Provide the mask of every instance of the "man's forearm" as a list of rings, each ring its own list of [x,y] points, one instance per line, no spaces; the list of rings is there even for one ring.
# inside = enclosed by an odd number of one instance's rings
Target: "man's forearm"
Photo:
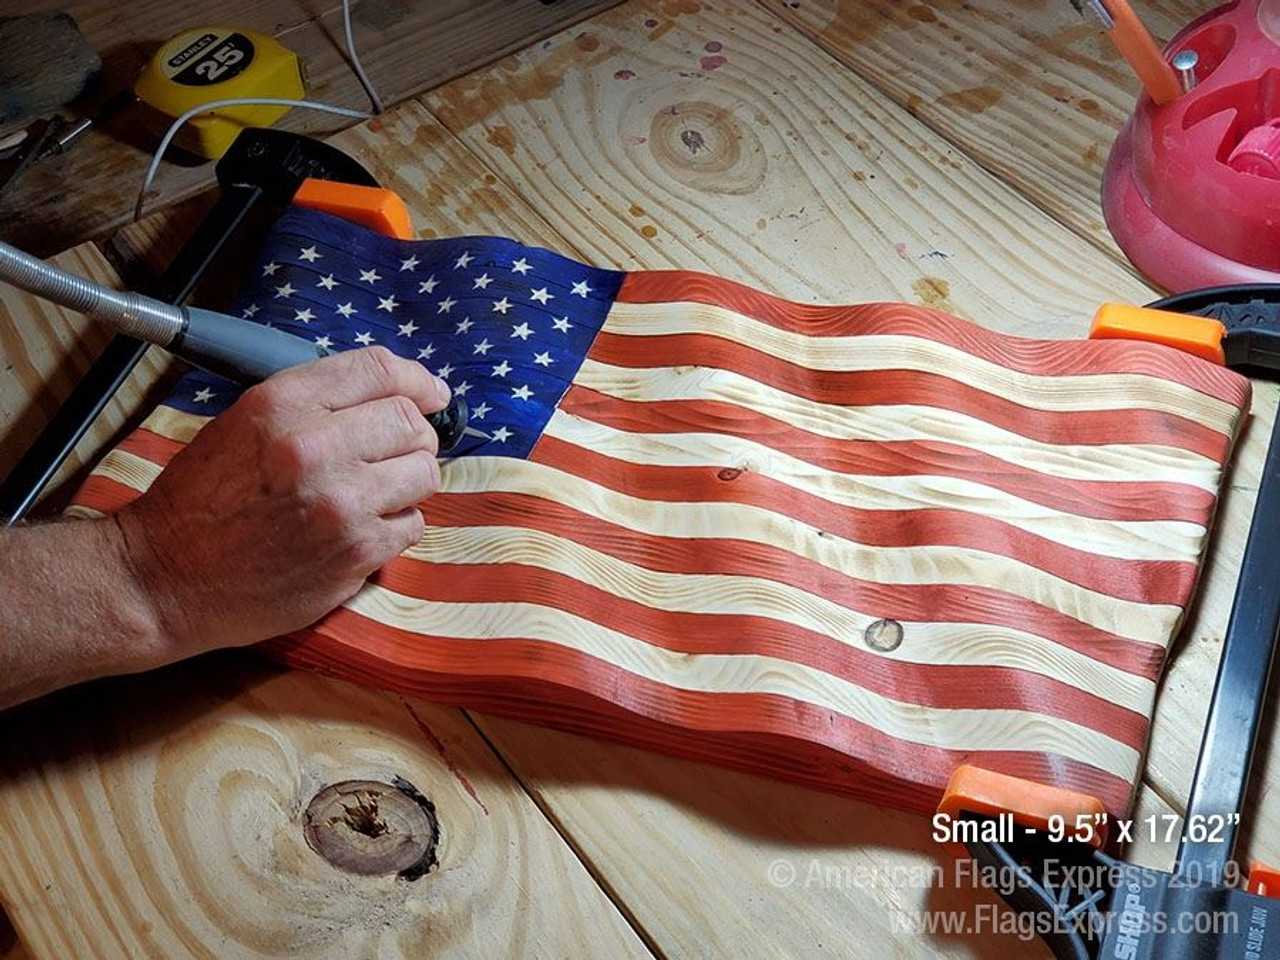
[[[0,531],[0,709],[89,678],[138,671],[164,662],[163,644],[147,597],[137,580],[122,531],[114,518],[51,523]]]

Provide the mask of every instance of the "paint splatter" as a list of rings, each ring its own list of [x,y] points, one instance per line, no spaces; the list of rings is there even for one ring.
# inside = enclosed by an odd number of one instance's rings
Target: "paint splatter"
[[[599,48],[599,39],[595,36],[589,33],[585,33],[577,36],[575,39],[576,46],[581,50],[585,52],[592,52]]]
[[[722,66],[727,62],[725,57],[720,55],[709,55],[701,58],[700,65],[702,70],[706,72],[710,72]]]
[[[711,54],[720,53],[723,49],[723,45],[717,41],[710,41],[705,44],[704,49],[706,52]]]
[[[653,225],[646,225],[641,228],[641,234],[647,238],[651,239],[657,236],[658,231]]]
[[[624,137],[624,142],[629,145],[636,146],[642,145],[648,141],[648,138],[644,136],[628,135]]]
[[[926,306],[946,312],[955,312],[953,307],[949,300],[949,283],[944,279],[931,276],[927,276],[913,281],[912,288],[920,303]]]
[[[905,241],[898,241],[893,244],[894,250],[900,258],[904,260],[908,258],[907,251],[907,247]]]
[[[628,69],[621,69],[615,72],[614,77],[617,80],[621,80],[623,81],[633,79],[636,75],[634,72]]]

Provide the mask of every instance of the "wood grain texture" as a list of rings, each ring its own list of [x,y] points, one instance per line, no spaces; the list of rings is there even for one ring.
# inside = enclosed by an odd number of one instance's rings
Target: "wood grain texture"
[[[617,0],[565,0],[548,6],[535,0],[451,0],[425,3],[393,2],[354,3],[352,20],[363,65],[389,105],[538,39],[609,5]],[[156,0],[121,5],[100,0],[82,0],[66,8],[104,58],[104,92],[128,88],[157,45],[182,29],[203,23],[239,24],[275,36],[304,59],[309,98],[362,110],[369,108],[368,99],[347,62],[338,5],[330,0],[234,0],[230,3],[165,4]],[[0,199],[0,237],[44,256],[122,226],[131,216],[133,203],[157,136],[141,108],[133,108],[85,137],[72,152],[31,167]],[[213,164],[179,159],[163,164],[149,206],[153,210],[208,188],[213,182]],[[281,128],[308,133],[338,130],[352,120],[295,109],[278,124]]]
[[[1133,106],[1141,86],[1100,25],[1091,17],[1081,17],[1067,4],[968,4],[953,0],[896,3],[891,0],[821,0],[792,5],[781,0],[757,0],[772,13],[797,28],[903,108],[1097,246],[1123,258],[1106,229],[1099,206],[1102,172],[1114,138]],[[1176,0],[1136,5],[1146,25],[1160,41],[1170,38],[1180,27],[1217,4],[1211,0]]]
[[[917,4],[822,2],[798,5],[762,0],[768,11],[798,29],[969,156],[1010,183],[1059,220],[1118,259],[1124,259],[1103,224],[1098,204],[1103,164],[1137,94],[1137,82],[1111,44],[1091,21],[1079,21],[1066,6],[970,5],[936,0]],[[1272,384],[1261,380],[1255,393],[1253,418],[1236,457],[1235,471],[1222,504],[1197,607],[1177,647],[1160,696],[1148,764],[1148,776],[1155,789],[1179,807],[1188,794],[1258,482],[1258,471],[1275,416],[1277,392]],[[1264,735],[1245,824],[1243,857],[1280,860],[1280,758]],[[1142,5],[1141,16],[1158,38],[1168,38],[1190,20],[1217,5],[1209,0]],[[1048,123],[1053,136],[1035,136],[1032,131]]]
[[[37,957],[479,957],[648,956],[636,936],[460,712],[225,657],[72,691],[6,715],[0,728],[0,828],[9,843],[0,870],[0,890],[28,949]],[[365,875],[337,868],[309,845],[304,832],[309,804],[327,785],[352,779],[410,785],[428,800],[440,827],[433,865],[417,878],[392,872]],[[347,805],[328,818],[332,830],[377,834],[396,827],[384,809]]]
[[[109,332],[80,316],[0,284],[0,408],[0,476],[6,475],[32,442],[109,340]],[[100,451],[129,424],[135,424],[147,405],[157,398],[151,391],[171,367],[171,360],[163,352],[153,348],[146,356],[79,444],[44,495],[55,506],[66,498],[77,477],[96,459]],[[58,265],[111,286],[119,286],[119,278],[95,247],[86,243],[53,259]]]
[[[751,46],[779,45],[774,67],[759,53],[747,70],[721,74],[736,58],[730,42],[746,14],[721,6],[690,15],[693,3],[633,5],[451,87],[434,105],[465,137],[467,150],[412,104],[377,125],[356,127],[336,139],[409,195],[423,235],[484,231],[515,236],[607,263],[690,267],[702,265],[801,299],[852,299],[848,291],[940,304],[993,327],[1079,335],[1100,295],[1144,298],[1148,292],[1121,267],[1104,265],[923,127],[884,105],[883,97],[785,35],[755,24],[745,31]],[[656,945],[674,956],[733,951],[763,956],[822,956],[837,951],[918,957],[1040,956],[1048,954],[995,936],[923,937],[894,928],[898,918],[921,908],[970,910],[978,894],[909,883],[865,882],[898,865],[924,872],[940,861],[922,821],[799,789],[505,721],[478,719],[543,807]],[[1211,669],[1200,664],[1180,681],[1178,671],[1224,622],[1268,423],[1253,423],[1224,507],[1199,612],[1164,690],[1152,767],[1188,776]],[[624,141],[630,152],[611,149],[617,137],[647,138],[652,98],[676,86],[680,102],[712,95],[727,116],[753,118],[758,105],[782,100],[761,113],[786,125],[767,140],[768,187],[717,194],[726,165],[707,149],[707,125],[690,128],[703,138],[696,154],[677,128],[663,168],[640,152],[647,144]],[[615,75],[635,70],[631,52],[656,67],[645,89],[621,100],[610,97]],[[793,859],[798,879],[779,887],[767,874],[776,859]],[[1167,868],[1173,851],[1160,845],[1133,851],[1138,860]],[[830,110],[832,99],[856,106],[852,141],[841,142],[850,113]],[[1138,811],[1172,809],[1149,789],[1140,795]],[[139,824],[138,843],[155,843],[155,824]],[[52,765],[52,783],[72,774],[75,765]],[[1274,842],[1264,820],[1255,831],[1263,848]],[[620,106],[642,121],[619,128]],[[728,61],[704,72],[702,55]],[[748,73],[776,90],[758,94]],[[601,43],[609,55],[585,65]],[[894,176],[868,164],[877,154]],[[704,49],[713,41],[730,48],[715,55]],[[1036,140],[1024,127],[1016,142]],[[1040,9],[1018,5],[1029,19]],[[675,34],[653,53],[645,48]],[[773,258],[788,269],[770,272]]]

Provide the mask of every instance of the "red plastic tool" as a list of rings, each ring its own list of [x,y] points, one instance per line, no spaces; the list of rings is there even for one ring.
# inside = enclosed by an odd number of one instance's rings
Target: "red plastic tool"
[[[1163,106],[1144,93],[1115,144],[1104,177],[1103,204],[1108,226],[1129,258],[1152,280],[1175,291],[1218,285],[1255,282],[1280,282],[1280,0],[1235,0],[1192,22],[1171,41],[1164,54],[1169,61],[1186,49],[1196,52],[1195,87]]]

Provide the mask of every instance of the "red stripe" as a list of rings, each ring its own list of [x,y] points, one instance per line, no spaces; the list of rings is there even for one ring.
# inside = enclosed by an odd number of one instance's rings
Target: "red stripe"
[[[733,504],[755,507],[808,525],[823,534],[832,534],[855,543],[878,547],[953,546],[1012,558],[1104,595],[1142,603],[1164,603],[1185,607],[1195,586],[1196,565],[1191,562],[1115,559],[1064,546],[1025,531],[1012,524],[973,513],[941,508],[920,508],[901,510],[871,510],[837,505],[757,472],[709,467],[676,467],[626,463],[625,467],[609,456],[544,435],[533,449],[530,459],[637,498],[656,502]]]
[[[941,709],[1005,709],[1050,715],[1085,725],[1141,751],[1149,722],[1145,716],[1062,681],[1014,668],[972,665],[927,665],[889,659],[823,634],[766,617],[737,614],[699,614],[665,611],[627,600],[558,572],[521,564],[486,564],[478,571],[476,566],[429,563],[400,558],[379,571],[374,582],[398,593],[429,601],[473,603],[524,603],[545,606],[554,598],[554,607],[650,644],[683,653],[770,657],[811,667],[891,699]]]
[[[967,623],[1008,628],[1039,636],[1124,671],[1152,680],[1158,676],[1165,652],[1161,645],[1124,638],[1098,629],[1052,609],[990,587],[923,583],[881,584],[836,571],[779,547],[725,537],[688,539],[642,535],[568,507],[530,495],[495,493],[473,494],[440,494],[425,503],[427,521],[436,526],[496,525],[523,526],[561,536],[633,564],[665,573],[719,573],[736,576],[753,576],[786,583],[872,617],[915,622]]]
[[[341,608],[306,635],[304,643],[277,641],[271,650],[288,663],[334,672],[344,678],[596,736],[604,736],[668,753],[735,767],[916,812],[932,813],[954,768],[963,763],[1096,796],[1114,816],[1126,814],[1134,785],[1119,777],[1074,759],[1027,751],[948,750],[904,741],[840,714],[786,697],[758,693],[716,694],[680,690],[636,676],[604,660],[552,644],[521,638],[454,640],[410,633]]]
[[[1002,366],[1038,375],[1072,376],[1120,373],[1148,375],[1176,382],[1247,410],[1252,388],[1245,377],[1185,353],[1155,344],[1122,340],[1032,340],[994,332],[936,310],[900,303],[876,303],[847,306],[800,304],[769,295],[734,282],[691,271],[650,271],[627,274],[616,300],[629,303],[696,302],[722,307],[777,327],[811,336],[842,336],[884,334],[919,336],[946,344]]]
[[[560,402],[561,411],[634,433],[658,434],[696,431],[742,437],[785,452],[790,456],[848,476],[948,476],[983,484],[1065,513],[1111,520],[1180,520],[1206,525],[1216,503],[1213,492],[1178,482],[1102,481],[1064,479],[995,458],[978,449],[942,441],[878,441],[829,438],[725,401],[634,401],[615,398],[575,384]]]
[[[163,436],[143,428],[139,428],[130,433],[116,448],[147,460],[161,467],[166,466],[178,452],[185,448],[186,444]]]
[[[819,371],[740,344],[709,335],[628,336],[600,332],[587,355],[593,360],[625,368],[648,369],[659,359],[664,367],[688,366],[728,370],[787,393],[813,402],[845,407],[917,404],[955,412],[1044,443],[1059,445],[1150,444],[1181,448],[1220,462],[1230,453],[1231,437],[1194,420],[1168,412],[1144,409],[1061,411],[1038,410],[941,374],[895,369],[868,371]]]
[[[98,474],[90,474],[74,495],[72,502],[76,505],[87,507],[105,513],[115,513],[139,497],[141,493],[127,485]]]

